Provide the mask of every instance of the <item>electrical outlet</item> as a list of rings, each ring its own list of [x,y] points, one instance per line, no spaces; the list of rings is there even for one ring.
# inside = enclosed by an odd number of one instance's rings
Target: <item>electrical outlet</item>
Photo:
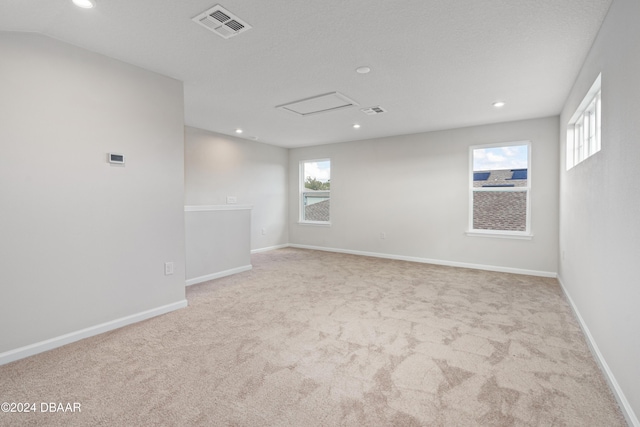
[[[381,234],[380,232],[380,238],[381,240],[385,240],[386,238],[386,233],[382,232]]]
[[[165,275],[173,275],[174,273],[174,263],[172,262],[166,262],[165,265]]]
[[[267,234],[266,229],[267,228],[262,228],[261,230],[261,234],[264,235],[266,235]]]
[[[236,204],[237,202],[237,197],[235,196],[227,196],[226,199],[226,203],[229,204]]]

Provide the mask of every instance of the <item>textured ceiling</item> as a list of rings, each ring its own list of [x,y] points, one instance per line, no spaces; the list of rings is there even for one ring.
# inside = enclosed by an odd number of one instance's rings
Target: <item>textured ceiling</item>
[[[549,116],[558,114],[612,0],[389,0],[381,3],[368,0],[325,0],[321,1],[259,0],[97,0],[97,7],[88,11],[76,7],[68,0],[2,0],[0,7],[0,30],[36,32],[184,81],[185,96],[185,124],[229,135],[241,127],[246,137],[282,147],[296,147]],[[225,40],[193,22],[191,18],[218,3],[251,25],[252,30]],[[336,90],[357,102],[359,107],[302,117],[274,107]],[[364,115],[358,108],[381,105],[388,112],[373,116]],[[502,109],[495,109],[491,104],[498,99],[508,102]],[[358,66],[371,66],[370,74],[357,74]],[[361,124],[361,129],[353,129],[354,122]]]

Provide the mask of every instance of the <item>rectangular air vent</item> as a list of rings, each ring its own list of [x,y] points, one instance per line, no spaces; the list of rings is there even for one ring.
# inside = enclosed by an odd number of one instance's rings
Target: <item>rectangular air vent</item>
[[[119,164],[123,165],[125,164],[125,160],[124,155],[115,153],[108,153],[108,162],[114,164]]]
[[[285,110],[302,116],[306,116],[325,112],[334,111],[345,108],[356,106],[359,104],[338,92],[332,92],[325,94],[316,96],[300,100],[277,106],[276,108]]]
[[[218,35],[226,39],[246,31],[252,28],[250,25],[219,5],[217,5],[194,17],[192,20]]]
[[[379,106],[375,106],[373,107],[365,108],[361,109],[362,112],[368,115],[374,115],[384,113],[386,112],[386,110]]]

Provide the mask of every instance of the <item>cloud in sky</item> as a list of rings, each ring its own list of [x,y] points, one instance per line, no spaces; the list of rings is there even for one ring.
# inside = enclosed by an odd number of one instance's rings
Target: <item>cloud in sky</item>
[[[523,169],[528,167],[528,149],[527,145],[519,145],[515,146],[510,146],[491,148],[473,149],[473,167],[474,171],[481,171],[507,169]]]
[[[304,173],[305,181],[307,177],[312,177],[322,182],[327,182],[330,178],[330,161],[321,161],[319,162],[305,162]]]

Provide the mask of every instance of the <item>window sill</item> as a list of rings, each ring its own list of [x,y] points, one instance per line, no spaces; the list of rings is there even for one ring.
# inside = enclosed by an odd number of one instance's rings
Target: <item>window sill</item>
[[[297,223],[300,225],[318,226],[321,227],[330,227],[332,223],[328,222],[322,222],[302,221],[298,221]]]
[[[471,231],[466,231],[465,234],[471,237],[479,237],[500,238],[504,239],[527,240],[532,240],[534,234],[523,232],[494,231],[486,230],[488,231],[476,230]]]

